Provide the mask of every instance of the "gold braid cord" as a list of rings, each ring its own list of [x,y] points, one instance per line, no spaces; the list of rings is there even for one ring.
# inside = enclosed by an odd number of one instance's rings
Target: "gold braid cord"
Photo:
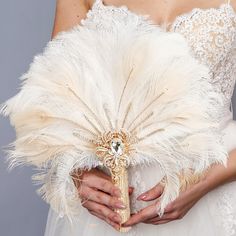
[[[109,131],[109,132],[103,134],[97,142],[96,154],[102,162],[104,166],[108,168],[111,174],[112,180],[115,186],[119,187],[121,191],[121,199],[126,206],[126,209],[115,209],[115,211],[119,213],[121,217],[123,223],[129,219],[130,215],[130,207],[128,187],[128,174],[127,169],[129,165],[130,161],[130,153],[135,149],[132,149],[132,141],[131,136],[126,133],[122,131],[117,132],[113,132]],[[130,227],[120,227],[120,232],[125,232],[129,231]]]

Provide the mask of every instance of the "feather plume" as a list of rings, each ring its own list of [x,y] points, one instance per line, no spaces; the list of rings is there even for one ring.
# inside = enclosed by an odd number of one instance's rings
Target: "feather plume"
[[[227,153],[220,140],[220,134],[217,121],[210,114],[217,114],[222,103],[221,99],[218,94],[214,93],[209,80],[209,71],[207,67],[199,63],[193,56],[184,37],[177,33],[166,33],[151,25],[145,28],[138,27],[138,22],[129,22],[125,25],[116,21],[112,31],[93,30],[88,27],[78,25],[69,31],[59,33],[57,37],[50,41],[42,54],[36,55],[28,71],[21,76],[22,83],[20,91],[1,106],[1,113],[10,117],[11,124],[16,128],[16,140],[8,146],[8,159],[11,167],[28,164],[36,167],[40,171],[32,178],[43,186],[37,191],[56,211],[68,216],[70,220],[77,214],[80,204],[71,176],[72,171],[76,169],[89,169],[102,164],[95,154],[95,146],[98,139],[103,133],[115,130],[122,130],[136,137],[136,142],[131,143],[134,151],[130,153],[129,159],[130,165],[143,165],[157,162],[161,167],[165,176],[165,190],[161,198],[160,214],[162,214],[166,205],[177,197],[181,188],[180,172],[192,169],[195,174],[200,174],[212,164],[219,163],[226,165]]]

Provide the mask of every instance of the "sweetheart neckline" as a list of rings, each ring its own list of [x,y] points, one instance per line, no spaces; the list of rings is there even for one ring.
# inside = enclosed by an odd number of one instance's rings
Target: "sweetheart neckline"
[[[105,9],[118,9],[123,10],[130,14],[135,15],[140,18],[142,18],[149,21],[152,25],[163,28],[163,25],[167,28],[164,29],[168,32],[169,32],[173,31],[176,25],[181,21],[185,19],[191,18],[191,16],[197,12],[201,12],[216,11],[220,11],[223,9],[228,8],[233,14],[236,19],[236,11],[231,4],[224,2],[226,3],[222,3],[217,7],[213,7],[205,8],[195,7],[188,11],[178,15],[175,18],[171,23],[164,25],[165,24],[159,24],[155,23],[151,18],[150,20],[150,14],[145,14],[137,13],[132,10],[130,10],[128,6],[123,4],[119,6],[112,5],[105,5],[103,1],[104,0],[95,0],[95,3],[97,2],[101,6]],[[92,7],[90,10],[92,10],[93,6],[95,5],[94,3]],[[168,26],[169,29],[167,29]]]

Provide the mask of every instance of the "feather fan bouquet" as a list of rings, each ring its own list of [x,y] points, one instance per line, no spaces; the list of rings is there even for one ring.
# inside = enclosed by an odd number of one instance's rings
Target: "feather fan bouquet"
[[[162,214],[166,205],[177,197],[182,189],[195,182],[203,175],[212,164],[219,163],[226,165],[227,157],[226,151],[221,143],[217,120],[213,118],[221,104],[220,98],[213,91],[209,81],[209,72],[207,67],[201,64],[194,58],[186,41],[180,34],[163,32],[154,26],[138,27],[137,22],[129,22],[126,25],[117,22],[111,31],[100,30],[78,25],[69,31],[60,33],[48,43],[43,53],[36,56],[30,66],[29,70],[21,76],[22,86],[17,94],[2,104],[1,113],[8,116],[16,131],[16,138],[8,147],[9,168],[20,165],[33,165],[39,170],[32,178],[42,186],[37,190],[56,212],[66,216],[71,220],[78,214],[81,203],[70,174],[75,170],[89,169],[102,166],[109,170],[113,181],[122,191],[122,200],[129,206],[127,169],[132,165],[145,165],[156,162],[164,172],[163,184],[165,188],[160,200],[159,214]],[[130,217],[130,207],[119,211],[124,222]]]

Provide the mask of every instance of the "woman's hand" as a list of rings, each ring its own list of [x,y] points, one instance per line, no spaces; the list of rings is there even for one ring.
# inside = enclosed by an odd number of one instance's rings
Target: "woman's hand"
[[[131,226],[140,223],[152,224],[156,225],[165,223],[183,218],[186,213],[190,210],[197,201],[207,193],[205,185],[203,181],[191,186],[185,191],[180,193],[179,197],[166,206],[164,214],[161,218],[157,215],[158,199],[162,194],[164,189],[163,185],[158,184],[154,187],[148,191],[140,195],[137,199],[138,200],[148,201],[157,199],[156,202],[141,210],[137,213],[131,216],[132,217],[121,226]]]
[[[82,201],[82,205],[92,214],[105,221],[116,229],[118,230],[121,222],[121,218],[118,213],[114,213],[114,208],[118,208],[122,209],[126,207],[122,201],[118,199],[121,195],[121,192],[118,187],[114,186],[111,180],[111,177],[100,170],[96,169],[92,169],[88,171],[75,172],[72,176],[75,184],[78,189],[79,195]],[[131,194],[133,190],[131,187],[128,192]]]
[[[156,212],[158,202],[158,198],[162,195],[164,187],[160,184],[158,184],[153,188],[145,193],[142,194],[136,199],[145,201],[156,200],[156,202],[147,207],[143,209],[139,212],[131,216],[129,220],[121,225],[127,226],[131,226],[141,222],[149,224],[163,224],[171,221],[176,220],[183,218],[196,202],[206,194],[217,187],[229,182],[236,181],[236,149],[230,150],[229,156],[226,167],[221,164],[216,164],[211,167],[204,178],[200,180],[200,182],[189,187],[187,190],[180,193],[179,197],[169,204],[165,209],[164,215],[160,219]]]

